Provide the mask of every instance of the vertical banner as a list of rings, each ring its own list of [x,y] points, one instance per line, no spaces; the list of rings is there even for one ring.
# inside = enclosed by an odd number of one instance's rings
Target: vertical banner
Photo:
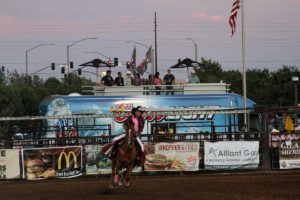
[[[145,171],[195,171],[199,170],[199,150],[200,146],[198,142],[177,142],[175,143],[165,143],[147,144],[145,148],[147,153],[146,160],[144,165]]]
[[[101,173],[102,174],[111,173],[111,163],[110,159],[105,156],[101,153],[102,147],[101,145],[87,145],[85,146],[86,164],[86,174],[89,175],[93,174],[97,174]]]
[[[279,151],[280,169],[291,169],[300,168],[300,141],[296,140],[290,140],[288,141],[282,141],[280,142]]]
[[[259,141],[226,141],[224,142],[217,142],[213,143],[209,142],[204,142],[204,165],[205,169],[213,170],[220,169],[253,169],[258,168],[259,162]]]
[[[20,178],[20,150],[18,149],[0,149],[0,180],[3,179],[9,179]]]
[[[49,178],[53,177],[58,178],[70,178],[80,176],[82,173],[82,146],[74,146],[70,147],[61,147],[49,148],[45,148],[23,149],[23,172],[26,179],[31,180],[36,180]]]

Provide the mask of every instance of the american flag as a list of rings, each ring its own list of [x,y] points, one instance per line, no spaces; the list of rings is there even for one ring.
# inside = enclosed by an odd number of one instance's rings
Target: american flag
[[[145,55],[145,57],[142,62],[138,67],[138,69],[137,69],[140,74],[143,75],[143,74],[147,69],[147,64],[153,61],[151,59],[151,54],[152,48],[151,45]]]
[[[232,35],[230,36],[232,37],[236,30],[236,20],[238,11],[240,7],[240,0],[234,0],[232,7],[231,14],[229,18],[229,23],[231,27],[232,31]]]

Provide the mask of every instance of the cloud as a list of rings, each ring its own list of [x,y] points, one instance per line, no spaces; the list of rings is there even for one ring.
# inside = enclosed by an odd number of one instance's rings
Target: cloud
[[[203,12],[192,11],[191,16],[192,17],[197,18],[198,17],[203,18],[207,18],[209,15],[207,13]]]
[[[224,17],[220,15],[211,15],[213,16],[209,16],[209,18],[211,21],[220,22],[224,21]]]
[[[190,17],[195,18],[199,18],[212,21],[215,22],[220,22],[224,21],[225,18],[223,16],[219,15],[212,15],[208,13],[204,12],[194,11],[192,11],[190,15]]]

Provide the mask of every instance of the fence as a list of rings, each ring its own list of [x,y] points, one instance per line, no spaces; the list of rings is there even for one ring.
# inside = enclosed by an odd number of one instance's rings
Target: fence
[[[280,133],[275,141],[273,131],[261,131],[239,132],[235,129],[233,131],[216,133],[212,122],[211,127],[211,132],[185,133],[167,132],[163,134],[151,130],[148,134],[141,135],[141,140],[147,145],[154,149],[158,150],[159,154],[163,154],[165,149],[158,149],[162,146],[173,147],[175,143],[174,152],[186,158],[187,162],[193,163],[195,154],[188,155],[184,155],[185,152],[176,152],[177,145],[187,146],[192,144],[197,146],[197,171],[206,172],[214,168],[219,171],[230,170],[231,172],[249,170],[272,170],[300,168],[300,132],[296,131],[292,134],[288,134],[284,132]],[[5,150],[16,149],[21,149],[20,152],[29,151],[28,155],[32,158],[34,149],[44,149],[45,153],[52,151],[59,151],[55,149],[66,149],[61,152],[52,154],[56,156],[60,155],[58,160],[62,160],[63,155],[66,161],[60,161],[61,165],[70,166],[72,162],[82,162],[82,173],[90,174],[93,170],[87,167],[91,164],[90,158],[96,152],[100,152],[102,145],[109,143],[114,136],[111,133],[113,128],[109,125],[97,125],[95,130],[95,125],[87,126],[75,126],[76,131],[86,130],[105,131],[109,133],[104,136],[73,137],[49,138],[42,139],[36,136],[29,139],[22,139],[0,140],[0,179],[5,179],[6,176],[2,176],[4,167],[2,157],[2,151],[6,154]],[[250,153],[240,159],[256,161],[255,162],[242,165],[234,163],[229,163],[225,165],[218,165],[218,161],[227,162],[226,160],[219,159],[215,152],[216,151],[215,144],[220,148],[219,153],[230,158],[230,161],[236,161],[235,157],[241,156],[242,151]],[[81,156],[71,158],[74,153],[68,153],[68,148],[83,148]],[[56,127],[49,127],[46,129],[32,128],[39,134],[49,131],[57,131]],[[106,165],[107,159],[102,156],[99,165]],[[24,170],[20,169],[20,173],[25,179]],[[94,149],[94,153],[89,153],[86,149]],[[27,133],[31,131],[28,129],[20,129]],[[106,166],[105,170],[107,172],[111,169]],[[181,128],[181,123],[176,126]],[[267,117],[265,117],[265,122],[267,122]],[[71,162],[72,158],[76,160]],[[257,150],[258,154],[254,155]],[[235,146],[238,150],[234,150]],[[208,152],[211,148],[212,152]]]

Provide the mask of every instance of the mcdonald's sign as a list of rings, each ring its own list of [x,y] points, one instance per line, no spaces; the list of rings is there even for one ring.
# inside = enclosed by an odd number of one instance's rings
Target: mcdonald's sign
[[[58,160],[58,170],[61,170],[62,168],[62,158],[66,159],[65,160],[66,166],[66,168],[70,168],[71,155],[73,157],[74,163],[74,167],[75,169],[78,168],[78,163],[76,153],[75,155],[74,151],[67,152],[69,153],[67,155],[67,153],[63,151],[63,152],[60,153]]]

